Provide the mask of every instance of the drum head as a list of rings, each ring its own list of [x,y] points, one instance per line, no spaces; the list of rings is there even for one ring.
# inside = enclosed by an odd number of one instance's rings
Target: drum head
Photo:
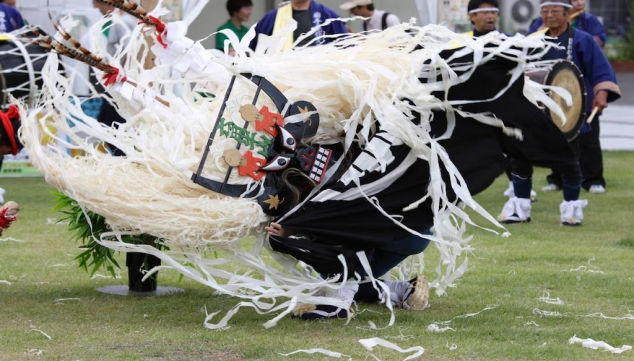
[[[563,88],[571,94],[572,98],[572,106],[567,106],[565,100],[554,92],[551,92],[551,98],[559,105],[567,119],[561,119],[554,111],[549,111],[552,120],[569,141],[573,140],[579,133],[585,119],[586,97],[585,85],[581,74],[577,67],[572,63],[567,61],[563,61],[555,64],[547,77],[546,84]]]

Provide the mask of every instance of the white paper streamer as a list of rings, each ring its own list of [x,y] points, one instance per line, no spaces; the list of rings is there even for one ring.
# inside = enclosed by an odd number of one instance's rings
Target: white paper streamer
[[[409,353],[413,353],[402,360],[404,361],[411,360],[422,356],[424,352],[424,348],[420,346],[416,346],[404,349],[395,344],[385,340],[381,338],[375,337],[376,338],[362,339],[358,341],[368,350],[372,351],[374,347],[379,346],[387,348],[398,352],[404,354]]]
[[[31,332],[32,331],[38,332],[40,333],[46,338],[49,340],[52,340],[52,337],[47,334],[43,331],[39,329],[32,325],[30,325]]]
[[[588,348],[594,350],[603,349],[601,350],[607,351],[614,354],[620,354],[624,352],[632,349],[632,346],[628,345],[623,345],[622,347],[618,348],[612,346],[603,341],[596,341],[590,338],[584,339],[579,338],[575,335],[569,339],[569,344],[576,344],[580,343],[584,348]]]
[[[315,354],[315,353],[324,355],[335,358],[347,357],[349,361],[353,359],[350,356],[342,354],[338,352],[332,351],[326,349],[320,348],[313,348],[311,349],[303,349],[294,351],[286,354],[280,353],[281,356],[285,356],[286,357],[299,353]]]
[[[4,238],[0,238],[0,242],[12,242],[21,243],[25,243],[26,241],[13,238],[14,237],[2,237]]]
[[[551,311],[543,310],[536,308],[534,308],[532,312],[533,314],[546,317],[562,317],[562,314],[559,312],[555,311]]]
[[[548,291],[544,291],[542,296],[537,299],[540,301],[548,304],[555,305],[564,305],[564,301],[562,301],[559,297],[555,298],[550,298],[550,294]]]
[[[445,332],[450,330],[454,331],[456,330],[448,326],[452,321],[456,319],[469,318],[474,317],[485,311],[494,309],[498,307],[498,305],[485,306],[486,307],[480,311],[473,313],[469,313],[462,315],[455,316],[451,320],[438,322],[428,325],[427,329],[429,332],[440,333]]]
[[[78,298],[59,298],[54,300],[54,303],[61,303],[69,301],[79,301],[82,299]]]
[[[592,269],[587,266],[583,265],[573,269],[570,269],[569,272],[582,272],[589,273],[604,274],[605,272],[600,270]]]
[[[594,313],[583,316],[584,317],[595,318],[599,318],[611,320],[634,320],[634,314],[627,314],[623,316],[620,317],[616,316],[607,316],[600,312],[598,313]]]

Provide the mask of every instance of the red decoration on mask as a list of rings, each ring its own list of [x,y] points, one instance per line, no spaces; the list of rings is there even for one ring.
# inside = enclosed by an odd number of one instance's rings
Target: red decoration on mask
[[[255,127],[257,131],[264,131],[274,137],[278,135],[278,130],[276,124],[281,127],[285,124],[282,115],[275,113],[270,112],[267,106],[263,106],[259,112],[262,116],[262,120],[256,120]]]
[[[266,159],[262,158],[254,157],[251,151],[248,151],[243,154],[243,159],[246,160],[247,165],[241,165],[238,167],[239,175],[242,176],[248,176],[257,181],[258,181],[264,177],[266,173],[258,170],[266,165]]]

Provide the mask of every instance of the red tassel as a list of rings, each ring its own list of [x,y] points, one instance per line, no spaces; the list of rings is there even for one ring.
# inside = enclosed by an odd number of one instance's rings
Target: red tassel
[[[12,154],[16,155],[18,151],[18,146],[14,134],[13,124],[11,122],[11,118],[20,120],[20,115],[18,109],[16,105],[11,105],[8,111],[4,112],[0,111],[0,119],[7,133],[12,150]]]
[[[6,213],[8,210],[8,208],[3,208],[5,209],[0,210],[0,229],[4,229],[9,228],[9,227],[13,221],[17,220],[17,217],[13,216],[7,216]]]
[[[119,69],[115,67],[111,66],[110,68],[112,72],[113,73],[106,73],[103,77],[105,87],[114,84],[117,80],[117,78],[119,74]],[[127,78],[123,77],[120,82],[125,82]]]
[[[167,44],[164,41],[162,37],[166,29],[165,23],[164,23],[158,18],[149,15],[148,19],[155,25],[157,33],[157,41],[165,48],[167,48]]]

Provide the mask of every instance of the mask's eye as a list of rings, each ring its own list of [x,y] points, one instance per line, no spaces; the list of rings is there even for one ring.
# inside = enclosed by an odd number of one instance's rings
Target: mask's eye
[[[288,167],[290,163],[290,157],[282,155],[278,155],[265,166],[266,167],[260,168],[260,170],[269,172],[278,171],[282,170]]]
[[[282,127],[278,127],[281,133],[282,143],[283,147],[289,150],[294,152],[295,151],[297,147],[297,143],[296,139],[292,136],[292,134]]]

